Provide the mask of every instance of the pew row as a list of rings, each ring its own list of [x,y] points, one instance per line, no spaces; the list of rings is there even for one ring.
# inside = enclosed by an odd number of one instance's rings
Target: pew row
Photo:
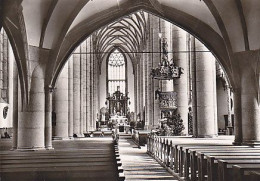
[[[232,136],[228,137],[201,139],[197,139],[189,137],[164,137],[149,135],[147,145],[147,152],[157,160],[171,172],[181,180],[218,180],[219,175],[218,172],[218,168],[219,160],[229,160],[230,164],[234,160],[236,160],[232,166],[237,163],[237,164],[250,165],[252,161],[250,160],[260,160],[260,148],[253,148],[249,146],[236,146],[232,145],[233,140]],[[231,174],[234,172],[231,168],[227,171]]]

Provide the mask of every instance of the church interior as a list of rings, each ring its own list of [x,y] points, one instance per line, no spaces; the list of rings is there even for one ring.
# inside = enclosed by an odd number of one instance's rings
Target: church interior
[[[224,1],[208,0],[75,0],[0,0],[0,181],[57,181],[62,180],[75,181],[158,180],[224,181],[228,180],[255,181],[260,180],[260,45],[260,0],[228,0]]]

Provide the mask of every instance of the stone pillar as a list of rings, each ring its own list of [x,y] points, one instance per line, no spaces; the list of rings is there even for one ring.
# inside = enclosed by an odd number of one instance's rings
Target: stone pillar
[[[142,70],[143,72],[142,63],[143,65],[142,60],[142,56],[138,56],[136,57],[137,59],[137,69],[136,73],[137,89],[137,115],[140,115],[138,116],[137,117],[137,121],[138,121],[142,120],[142,116],[143,116],[142,112],[143,108],[143,102],[142,91],[143,87],[142,82]]]
[[[154,100],[154,96],[153,81],[151,75],[151,70],[153,67],[153,54],[149,53],[148,55],[147,53],[147,99],[149,106],[147,106],[147,111],[148,113],[147,118],[148,116],[149,125],[148,129],[152,129],[154,125],[154,106],[153,108]],[[150,34],[149,32],[148,40],[148,44],[147,48],[148,52],[151,52],[153,47],[152,45],[153,43],[153,33],[151,30],[152,26],[153,25],[149,24]],[[151,18],[151,15],[149,15],[149,22]]]
[[[144,61],[143,56],[144,58],[143,53],[141,57],[139,60],[140,64],[139,65],[139,88],[140,94],[139,92],[140,100],[140,111],[139,109],[140,113],[140,120],[143,121],[145,120],[143,120],[144,116],[143,112],[144,110],[144,81],[143,83],[144,77]]]
[[[135,103],[135,119],[137,119],[137,115],[139,110],[139,105],[138,100],[139,102],[138,89],[138,65],[136,65],[136,67],[134,71],[134,87],[135,95],[134,93],[135,97],[135,101],[134,99]]]
[[[192,79],[192,112],[193,134],[194,137],[198,137],[197,120],[197,84],[196,80],[197,74],[196,69],[197,65],[195,47],[195,39],[192,35],[190,38],[191,39],[190,43],[191,51],[193,52],[190,52],[191,56],[191,69],[192,75],[191,73]]]
[[[82,65],[83,73],[82,77],[83,79],[82,83],[83,91],[82,89],[83,103],[83,129],[83,133],[86,133],[87,131],[87,122],[86,124],[87,118],[87,105],[86,107],[87,102],[86,87],[87,86],[86,83],[86,78],[87,74],[86,69],[86,49],[87,51],[86,46],[86,40],[85,40],[82,45],[82,63],[81,61]]]
[[[87,109],[87,113],[86,111],[87,115],[86,122],[87,131],[91,130],[90,129],[91,119],[91,109],[90,88],[91,84],[90,79],[90,61],[91,57],[90,52],[90,38],[89,38],[85,41],[87,41],[87,47],[86,64],[86,91]]]
[[[83,64],[84,58],[83,59],[84,55],[81,53],[85,52],[84,50],[85,46],[83,45],[85,45],[85,41],[81,43],[80,48],[80,54],[81,52],[80,57],[80,109],[79,107],[80,111],[80,132],[81,136],[85,136],[83,135],[84,119],[84,101],[83,103],[84,98],[82,97],[84,97],[84,93],[83,92],[84,86],[83,84],[84,80],[83,76],[84,68]]]
[[[66,63],[60,74],[60,75],[57,81],[56,88],[55,93],[54,91],[55,100],[54,102],[55,106],[56,120],[56,124],[54,132],[54,138],[61,139],[65,139],[69,137],[68,132],[69,112],[69,108],[68,99],[69,101],[68,94],[68,63]]]
[[[173,55],[172,50],[173,52],[172,45],[172,24],[169,22],[165,20],[161,20],[162,22],[162,32],[161,47],[162,45],[163,38],[166,38],[167,43],[168,47],[168,49],[167,47],[169,53],[168,54],[168,61],[170,61],[173,57]],[[161,90],[163,91],[161,92],[170,92],[174,91],[174,89],[173,80],[161,80],[162,84]]]
[[[227,134],[229,135],[233,135],[233,128],[232,121],[231,106],[231,92],[230,87],[226,79],[226,83],[225,87],[226,85],[227,97],[227,102],[228,106],[227,104],[228,110],[228,123]]]
[[[46,127],[50,125],[45,125],[48,119],[45,115],[45,98],[44,81],[45,67],[39,65],[35,68],[34,68],[31,80],[30,98],[28,104],[24,104],[22,110],[18,114],[19,119],[18,124],[18,150],[30,150],[45,149],[45,142],[46,142],[45,137],[45,132],[49,133],[48,127]]]
[[[46,87],[45,90],[45,133],[45,148],[48,149],[53,149],[52,146],[52,98],[53,88],[49,87]]]
[[[154,111],[153,120],[153,126],[157,127],[159,123],[159,119],[161,118],[160,114],[159,102],[159,98],[156,98],[155,95],[155,91],[159,89],[160,88],[160,84],[159,80],[152,79],[153,84],[153,95],[154,99],[153,104],[153,113]],[[152,25],[151,31],[153,35],[152,38],[153,42],[152,47],[152,51],[155,52],[160,52],[160,48],[159,31],[159,17],[153,16],[152,17],[151,25]],[[160,53],[154,53],[156,54],[152,54],[152,66],[153,68],[157,68],[161,58],[160,55]]]
[[[99,65],[99,59],[97,58],[95,62],[96,62],[95,69],[96,85],[95,83],[96,88],[95,88],[96,104],[96,119],[95,119],[96,121],[99,120],[100,114],[100,102],[99,89],[100,75],[99,77],[100,73],[99,68],[101,65]],[[95,124],[96,126],[96,123]]]
[[[211,52],[210,56],[211,55],[213,61],[212,62],[212,71],[213,87],[213,99],[214,103],[213,101],[214,107],[213,105],[214,111],[214,119],[213,119],[215,126],[215,134],[218,135],[218,123],[217,108],[217,88],[216,83],[217,85],[216,81],[217,77],[216,79],[216,61],[217,61]]]
[[[94,110],[94,102],[93,98],[94,92],[93,93],[94,87],[93,69],[94,71],[93,64],[93,51],[92,40],[90,36],[90,46],[91,44],[90,49],[90,80],[89,78],[90,82],[89,84],[90,86],[90,127],[89,127],[92,132],[94,129],[94,118],[93,114]]]
[[[152,63],[152,58],[151,54],[144,54],[146,55],[145,62],[146,72],[145,76],[146,86],[146,117],[146,124],[148,127],[148,129],[151,129],[153,126],[153,120],[152,122],[153,116],[153,98],[154,100],[153,94],[154,96],[152,89],[152,79],[150,73],[151,75]],[[149,41],[147,43],[147,52],[152,51],[151,40],[152,35],[149,35],[148,38]]]
[[[241,102],[242,124],[242,144],[255,146],[254,145],[260,146],[260,114],[259,81],[259,56],[260,50],[256,51],[252,51],[240,52],[234,55],[236,59],[239,63],[240,67],[239,71],[241,78]],[[236,111],[235,116],[239,117],[238,111]],[[234,99],[237,100],[238,98]],[[237,96],[239,95],[234,95]],[[235,128],[238,129],[240,128]]]
[[[215,65],[215,59],[211,52],[196,52],[196,93],[197,103],[196,107],[197,111],[197,129],[198,137],[212,137],[217,136],[216,117],[215,118],[216,112],[216,103],[215,101],[216,91],[214,90],[216,86],[214,85],[216,76]],[[208,51],[206,47],[202,43],[197,40],[195,40],[196,51]]]
[[[148,62],[149,62],[148,58],[148,54],[146,53],[144,53],[143,59],[144,63],[143,69],[144,75],[143,75],[144,97],[145,113],[144,118],[145,116],[145,129],[148,129],[149,123],[150,122],[149,118],[149,114],[150,102],[148,98],[148,93],[149,95],[148,91],[149,87],[147,78],[148,76]],[[145,50],[147,52],[148,51],[147,46],[147,44]]]
[[[139,72],[139,67],[138,63],[139,63],[136,59],[137,65],[136,63],[135,76],[135,88],[136,94],[135,92],[136,100],[135,98],[136,112],[136,120],[137,120],[139,112],[139,106],[140,108],[139,103],[139,79],[138,81],[139,75],[138,76]]]
[[[186,31],[182,30],[183,29],[176,27],[178,26],[173,26],[173,50],[181,53],[178,53],[174,54],[174,58],[176,66],[183,68],[183,73],[179,79],[175,79],[174,82],[174,88],[177,93],[177,98],[178,112],[180,115],[184,125],[184,129],[182,132],[182,134],[187,135],[188,135],[188,78],[189,74],[188,69],[188,54],[186,53],[180,52],[182,51],[186,51],[187,49],[187,35]]]
[[[243,72],[242,77],[241,83],[242,83],[241,97],[242,109],[242,124],[243,140],[243,144],[247,144],[260,145],[260,120],[259,99],[257,94],[255,90],[255,85],[253,80],[255,79],[254,75],[252,75],[251,70],[245,70],[248,72]]]
[[[74,106],[73,113],[73,133],[77,135],[77,136],[81,136],[80,133],[80,53],[79,47],[76,51],[75,49],[75,54],[73,54],[73,108]]]
[[[74,96],[73,91],[73,54],[69,59],[67,63],[68,65],[68,90],[69,88],[68,93],[68,100],[69,108],[68,119],[69,117],[68,124],[68,136],[71,138],[73,138],[73,114],[74,110],[73,103],[73,94]]]
[[[98,62],[97,57],[94,53],[93,56],[93,95],[92,93],[93,101],[93,130],[96,130],[96,124],[97,118],[99,114],[98,101],[98,89],[96,88],[98,88],[97,84],[98,86],[98,81],[99,77],[97,72],[98,66],[97,68]]]
[[[243,136],[242,133],[242,117],[241,100],[241,89],[237,89],[239,88],[235,89],[234,90],[233,94],[234,98],[234,127],[235,139],[233,144],[237,145],[241,145],[242,143]]]
[[[12,141],[13,139],[12,149],[17,149],[18,130],[18,80],[18,72],[15,60],[11,60],[13,61],[13,93],[12,91],[13,97],[13,136]]]

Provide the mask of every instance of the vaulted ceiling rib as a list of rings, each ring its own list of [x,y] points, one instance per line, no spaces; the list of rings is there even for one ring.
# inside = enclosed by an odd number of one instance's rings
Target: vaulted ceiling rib
[[[101,61],[108,52],[107,51],[113,47],[117,47],[124,46],[126,51],[129,52],[135,52],[141,51],[141,49],[146,40],[146,38],[147,28],[146,30],[147,19],[145,15],[145,12],[141,11],[135,13],[122,18],[102,28],[101,29],[94,33],[94,42],[95,50]]]

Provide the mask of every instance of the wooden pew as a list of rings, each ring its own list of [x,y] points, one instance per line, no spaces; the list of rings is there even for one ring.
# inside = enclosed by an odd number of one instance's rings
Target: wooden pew
[[[175,171],[178,173],[180,173],[180,176],[187,176],[187,170],[189,167],[190,160],[189,157],[190,157],[189,152],[190,149],[194,149],[205,150],[219,148],[227,147],[230,148],[235,147],[237,146],[229,145],[211,144],[197,144],[191,143],[193,144],[189,144],[175,145],[175,155],[174,160],[176,160],[175,163]],[[248,148],[248,146],[243,146],[243,148]]]
[[[192,176],[196,175],[194,171],[198,170],[197,169],[197,160],[193,159],[190,159],[190,150],[205,150],[218,149],[237,147],[237,146],[214,144],[196,144],[192,143],[194,144],[175,145],[174,148],[175,148],[174,151],[175,152],[174,161],[175,172],[179,173],[181,175],[179,176],[184,176],[184,178],[188,178],[189,176],[189,168],[191,167],[193,172]],[[248,146],[242,146],[242,148],[248,148]],[[196,152],[196,151],[193,153],[195,154]],[[194,179],[196,178],[191,178]]]
[[[238,146],[224,145],[190,145],[186,146],[180,146],[179,160],[176,160],[178,163],[179,169],[180,176],[185,176],[183,177],[188,178],[189,176],[189,170],[191,166],[190,155],[190,150],[194,150],[192,151],[199,150],[207,150],[218,149],[222,150],[226,148],[226,149],[237,148],[239,147]],[[248,146],[242,146],[238,148],[249,148]],[[192,162],[193,166],[195,164],[197,164],[197,161],[196,163]]]
[[[233,165],[232,168],[233,173],[232,177],[233,175],[233,180],[240,181],[259,181],[260,164],[240,164],[236,165]],[[256,176],[256,180],[250,180],[250,178],[252,175],[252,171],[257,172],[258,174],[254,176]]]
[[[218,180],[221,181],[239,181],[236,179],[241,178],[241,176],[245,174],[245,171],[252,171],[252,169],[257,169],[255,170],[260,171],[260,160],[256,160],[255,159],[251,160],[218,160]],[[241,167],[235,167],[234,168],[232,167],[236,165],[238,165]]]
[[[260,158],[260,154],[258,153],[250,153],[250,155],[247,154],[249,153],[237,153],[239,154],[231,153],[222,153],[222,155],[220,155],[216,154],[215,156],[211,155],[206,155],[207,159],[207,167],[208,181],[217,181],[218,179],[218,160],[221,159],[226,160],[224,159],[242,160],[251,159],[255,159],[259,160]]]
[[[148,141],[150,141],[148,145],[149,145],[148,152],[153,156],[165,163],[166,166],[168,166],[182,177],[184,176],[188,177],[189,175],[190,162],[189,149],[184,148],[187,147],[193,147],[197,148],[198,147],[201,149],[208,149],[208,147],[213,147],[210,149],[213,149],[219,146],[233,146],[232,144],[233,138],[231,139],[227,138],[221,139],[223,138],[211,139],[199,139],[183,137],[160,137],[154,136]],[[167,140],[171,140],[167,142]],[[196,166],[197,168],[197,164],[195,164]]]
[[[177,149],[178,151],[178,157],[176,159],[176,164],[175,164],[180,175],[181,176],[187,178],[188,178],[189,174],[189,170],[191,162],[190,161],[190,155],[189,150],[194,149],[203,149],[203,150],[215,148],[217,146],[215,145],[194,145],[188,144],[190,145],[178,145]],[[225,146],[223,145],[222,145],[220,146]]]
[[[119,175],[119,181],[124,181],[125,179],[125,177],[124,172],[120,172]]]
[[[205,175],[207,175],[207,161],[205,155],[206,153],[210,155],[210,154],[219,153],[246,153],[248,154],[253,153],[257,153],[257,151],[260,155],[260,149],[250,148],[243,148],[243,150],[240,150],[242,149],[238,147],[236,148],[228,148],[228,150],[218,149],[213,149],[195,150],[191,150],[192,154],[190,154],[191,158],[191,163],[195,162],[196,164],[197,162],[197,167],[194,167],[195,169],[197,168],[197,170],[193,170],[192,166],[191,169],[191,175],[193,179],[194,175],[195,174],[198,169],[198,174],[199,180],[203,180]]]
[[[260,179],[260,171],[249,171],[249,181],[259,181]]]

